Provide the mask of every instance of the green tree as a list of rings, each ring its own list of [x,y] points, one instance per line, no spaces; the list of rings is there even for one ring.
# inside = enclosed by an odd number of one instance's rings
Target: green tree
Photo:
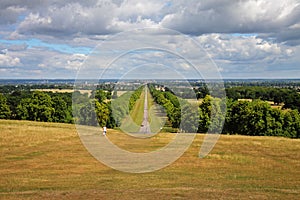
[[[11,112],[9,106],[7,104],[7,100],[5,96],[0,93],[0,119],[9,119],[11,115]]]
[[[251,103],[247,101],[234,101],[229,108],[227,112],[225,127],[226,127],[226,132],[232,134],[239,134],[248,135],[249,131],[248,126],[249,117],[251,112],[249,104]]]
[[[25,120],[52,122],[53,120],[53,114],[55,111],[53,107],[52,108],[53,103],[50,96],[48,94],[41,92],[34,92],[31,97],[32,98],[26,98],[21,100],[20,104],[17,107],[17,112],[18,118]]]
[[[204,133],[208,131],[211,121],[210,122],[210,117],[212,108],[211,101],[211,96],[207,95],[206,96],[203,100],[199,107],[199,121],[198,132],[200,132]]]
[[[109,103],[110,116],[109,121],[111,123],[115,123],[116,126],[119,127],[124,119],[129,113],[129,104],[128,102],[130,101],[132,92],[126,92],[119,97],[115,99],[114,99],[110,102]],[[109,127],[108,125],[107,127]]]
[[[112,110],[112,106],[111,102],[108,102],[109,116],[109,117],[107,121],[106,126],[109,128],[114,128],[116,125],[116,121],[113,115]]]
[[[79,111],[76,115],[76,119],[77,119],[79,124],[84,125],[92,126],[96,126],[98,122],[97,119],[97,115],[95,109],[95,103],[98,102],[93,99],[86,102],[80,106]]]
[[[267,128],[267,133],[265,134],[272,136],[284,136],[284,130],[283,132],[284,126],[284,112],[278,109],[270,109],[270,114],[267,118],[267,123],[268,127]]]
[[[109,119],[110,115],[110,111],[107,103],[103,102],[99,103],[101,102],[96,101],[95,104],[95,109],[97,116],[97,120],[100,126],[102,127],[107,126],[107,122]]]
[[[99,102],[104,102],[107,98],[108,92],[107,92],[103,90],[96,90],[95,97],[95,99]]]
[[[300,116],[298,111],[296,110],[290,110],[284,113],[284,121],[283,125],[284,129],[284,133],[283,135],[287,137],[294,138],[300,138]]]
[[[249,104],[250,108],[250,112],[248,116],[248,129],[247,127],[248,133],[246,134],[251,135],[268,135],[269,131],[269,127],[270,129],[268,122],[271,117],[270,115],[271,107],[268,103],[260,100],[255,100],[257,101],[254,101]]]
[[[197,105],[191,105],[190,103],[183,101],[181,102],[182,108],[181,117],[182,115],[180,127],[184,132],[195,133],[197,132],[198,128],[199,117],[198,112]]]
[[[225,120],[226,103],[219,98],[214,98],[209,95],[207,95],[203,100],[199,107],[199,123],[198,132],[205,132],[209,131],[211,133],[221,133],[223,128],[223,124]]]
[[[130,112],[133,108],[136,102],[140,97],[144,87],[140,87],[134,91],[130,97],[129,102],[129,110]]]
[[[54,111],[53,116],[53,122],[59,122],[68,123],[72,123],[72,114],[71,108],[64,99],[60,96],[54,96],[52,99]]]
[[[17,113],[17,107],[20,103],[22,99],[29,98],[31,97],[32,93],[28,91],[22,91],[16,90],[18,91],[14,91],[11,93],[6,95],[7,100],[7,104],[9,105],[11,112],[11,119],[19,119]]]

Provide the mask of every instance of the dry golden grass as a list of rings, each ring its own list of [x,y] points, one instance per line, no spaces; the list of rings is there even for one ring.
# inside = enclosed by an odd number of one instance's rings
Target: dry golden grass
[[[141,174],[132,174],[116,171],[96,161],[87,151],[81,143],[74,125],[0,120],[0,199],[157,199],[299,199],[300,191],[300,140],[275,137],[222,136],[211,153],[205,159],[199,159],[198,154],[204,135],[199,134],[187,152],[173,164],[156,172]],[[147,145],[140,143],[142,139],[133,139],[114,130],[109,130],[108,135],[116,144],[133,151],[141,146],[149,150],[161,147],[172,138],[174,134],[161,133],[150,139]]]
[[[33,89],[30,91],[39,91],[46,92],[61,93],[72,93],[75,91],[72,89]],[[93,90],[75,90],[78,91],[82,94],[88,93],[86,94],[91,95],[92,91]]]
[[[283,109],[284,103],[282,103],[278,105],[275,104],[274,101],[264,101],[266,102],[273,108],[280,109],[281,111],[282,107]],[[251,102],[254,100],[252,99],[238,99],[238,101],[246,101]]]
[[[114,130],[110,130],[109,133],[108,138],[115,144],[121,148],[132,152],[149,152],[157,150],[163,147],[169,143],[177,135],[173,134],[163,133],[158,133],[156,134],[152,137],[147,138],[139,137],[133,137],[133,135],[129,135],[125,133],[123,133],[119,131]]]
[[[119,97],[128,92],[129,91],[117,91],[117,96]]]
[[[254,100],[252,99],[238,99],[238,101],[245,101],[252,102]]]
[[[192,105],[198,105],[199,106],[203,101],[203,99],[184,99],[186,100]]]

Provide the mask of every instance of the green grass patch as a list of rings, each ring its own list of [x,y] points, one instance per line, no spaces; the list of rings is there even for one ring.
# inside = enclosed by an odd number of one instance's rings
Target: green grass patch
[[[164,126],[167,119],[166,114],[163,107],[155,103],[153,98],[150,92],[148,90],[148,96],[147,94],[148,102],[148,113],[149,117],[150,129],[152,133],[157,133],[161,131]]]
[[[144,109],[145,97],[145,93],[144,90],[141,94],[140,99],[137,100],[133,109],[130,114],[131,117],[134,123],[135,122],[139,127],[142,124],[143,120]]]
[[[120,129],[131,133],[138,132],[143,121],[144,106],[145,98],[145,94],[143,91],[139,99],[137,100],[132,110],[128,116],[122,121]]]

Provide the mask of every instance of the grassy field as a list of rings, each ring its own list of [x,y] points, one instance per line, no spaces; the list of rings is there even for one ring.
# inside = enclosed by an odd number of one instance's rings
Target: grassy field
[[[82,144],[73,125],[63,124],[0,120],[0,199],[156,199],[288,199],[299,199],[300,191],[300,140],[274,137],[221,136],[212,152],[205,159],[199,159],[198,154],[204,135],[199,134],[187,152],[173,164],[156,172],[141,174],[132,174],[116,171],[96,161],[87,151]],[[108,130],[108,137],[122,148],[137,152],[141,145],[149,151],[163,146],[174,137],[174,134],[166,133],[160,133],[149,139],[136,139],[114,130]]]
[[[61,93],[72,93],[76,90],[69,89],[33,89],[30,91],[39,91],[46,92]],[[92,92],[92,90],[77,90],[78,91],[82,94],[88,93],[87,94],[90,96]]]

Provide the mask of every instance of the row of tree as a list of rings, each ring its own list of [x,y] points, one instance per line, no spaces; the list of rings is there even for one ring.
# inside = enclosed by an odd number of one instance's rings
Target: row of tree
[[[276,104],[284,103],[284,108],[297,109],[300,111],[300,95],[296,90],[283,88],[263,87],[234,87],[232,88],[227,88],[226,90],[226,94],[228,98],[236,100],[241,99],[259,99],[268,101],[272,101]]]
[[[198,132],[215,132],[227,134],[239,134],[253,136],[281,136],[293,138],[300,138],[300,115],[298,110],[287,109],[283,110],[276,108],[272,108],[269,103],[261,100],[249,101],[235,101],[231,99],[222,100],[217,98],[213,98],[210,96],[206,96],[199,108],[199,125]],[[226,103],[227,111],[225,116],[224,111]],[[224,126],[222,130],[222,122],[224,122]]]
[[[132,109],[135,103],[140,98],[143,88],[142,86],[133,92],[128,92],[124,94],[119,98],[112,100],[112,92],[99,89],[100,90],[93,91],[90,97],[87,93],[83,94],[77,91],[73,93],[57,93],[37,91],[32,92],[28,90],[17,90],[4,95],[0,93],[0,119],[10,119],[25,120],[49,122],[74,123],[75,122],[84,125],[93,125],[107,126],[108,128],[112,128],[120,126],[122,121],[129,113]],[[112,106],[114,106],[114,113],[112,107]]]
[[[293,138],[300,138],[300,115],[298,109],[286,109],[272,108],[268,102],[258,99],[251,101],[240,101],[233,99],[226,99],[214,98],[209,95],[206,96],[198,107],[194,109],[193,106],[186,101],[179,99],[170,91],[161,91],[150,85],[150,91],[156,103],[162,105],[166,112],[169,121],[174,128],[179,128],[185,132],[196,132],[203,133],[208,132],[212,133],[235,134],[239,134],[255,136],[281,136]],[[287,89],[280,89],[279,92],[285,92]],[[261,90],[266,93],[263,87]],[[265,98],[271,98],[266,96]]]
[[[103,127],[105,126],[109,128],[114,128],[115,126],[115,121],[113,117],[112,116],[111,105],[111,101],[112,95],[111,91],[99,90],[95,90],[97,91],[93,91],[91,95],[86,94],[82,94],[79,92],[74,92],[73,95],[73,114],[74,122],[78,124],[85,125],[94,126],[99,125]]]
[[[300,80],[298,79],[259,79],[225,79],[223,81],[225,88],[240,87],[256,87],[254,86],[263,87],[268,87],[283,88],[287,88],[299,90],[300,88]],[[215,82],[219,80],[189,80],[190,84],[194,87],[201,87],[205,86],[207,82]]]
[[[173,128],[179,128],[181,117],[181,108],[180,103],[178,99],[172,92],[168,90],[164,91],[158,90],[153,86],[155,85],[149,85],[149,90],[155,102],[160,105],[164,108],[168,118],[168,120],[171,124]]]
[[[272,108],[269,103],[262,100],[246,101],[240,101],[232,99],[225,99],[213,98],[207,94],[200,105],[192,105],[183,99],[179,98],[169,90],[164,91],[158,90],[152,85],[149,85],[150,92],[153,97],[155,102],[163,107],[167,115],[169,124],[174,128],[178,128],[185,132],[221,132],[225,134],[261,135],[282,136],[293,138],[300,138],[300,115],[298,109],[284,109]],[[37,121],[73,123],[74,122],[85,125],[96,125],[105,126],[112,128],[120,126],[123,119],[127,116],[134,105],[137,99],[139,99],[143,88],[142,87],[133,92],[127,92],[120,97],[112,100],[112,92],[102,90],[98,90],[91,95],[74,92],[72,101],[72,94],[68,93],[26,92],[19,91],[4,95],[0,93],[0,119],[17,119]]]
[[[64,94],[47,93],[38,91],[32,92],[18,91],[6,95],[0,94],[0,118],[5,119],[13,119],[26,120],[39,121],[56,122],[71,123],[73,122],[72,111],[72,104],[71,95],[66,93]]]
[[[75,122],[82,125],[89,125],[94,126],[98,124],[102,127],[106,126],[106,127],[110,128],[119,127],[124,119],[129,113],[133,108],[136,102],[140,98],[143,88],[142,86],[134,91],[129,91],[125,93],[118,98],[116,91],[108,91],[100,89],[96,90],[89,98],[87,95],[83,95],[79,93],[73,95],[73,111]]]
[[[133,108],[137,100],[140,98],[144,87],[140,87],[137,89],[130,95],[129,101],[128,105],[129,103],[129,110],[130,112]]]
[[[114,126],[119,127],[120,127],[123,120],[130,112],[133,108],[136,102],[140,97],[143,90],[143,87],[140,87],[134,91],[128,91],[120,96],[121,97],[116,98],[116,95],[113,95],[114,98],[113,99],[111,102],[111,108],[112,116],[114,120],[115,123]]]

